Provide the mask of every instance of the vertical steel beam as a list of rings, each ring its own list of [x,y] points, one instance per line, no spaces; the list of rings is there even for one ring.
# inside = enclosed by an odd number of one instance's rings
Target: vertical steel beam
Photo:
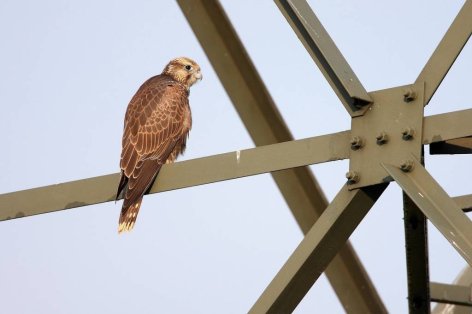
[[[416,82],[425,82],[425,88],[424,105],[426,106],[429,102],[459,54],[467,42],[472,32],[472,0],[467,0],[437,47],[417,78]]]
[[[197,0],[193,1],[178,0],[177,1],[201,45],[205,52],[255,144],[258,146],[294,140],[290,132],[236,33],[221,5],[218,1]],[[343,306],[359,313],[366,312],[386,313],[386,309],[370,279],[351,245],[348,241],[326,270],[326,275]],[[286,201],[303,233],[306,234],[328,205],[327,200],[311,171],[305,167],[291,169],[272,173],[273,178]]]
[[[404,227],[405,233],[405,243],[408,287],[408,301],[410,313],[431,313],[430,294],[429,265],[428,253],[427,222],[426,217],[407,194],[403,192]],[[422,148],[421,157],[421,164],[424,165],[424,148]]]
[[[335,44],[305,0],[275,0],[277,5],[325,77],[351,116],[358,116],[363,114],[369,106],[365,106],[373,101]]]
[[[428,252],[427,229],[427,219],[421,211],[406,193],[403,193],[404,217],[405,241],[408,288],[409,313],[430,313],[429,272]]]
[[[432,177],[421,164],[412,156],[410,163],[410,169],[405,172],[394,166],[390,165],[382,164],[385,169],[443,235],[469,264],[472,265],[472,223],[455,202]]]
[[[332,202],[310,230],[252,308],[248,313],[291,313],[296,307],[325,269],[328,264],[352,233],[385,189],[388,184],[382,184],[350,191],[345,184]],[[352,313],[352,309],[346,308],[347,312]]]

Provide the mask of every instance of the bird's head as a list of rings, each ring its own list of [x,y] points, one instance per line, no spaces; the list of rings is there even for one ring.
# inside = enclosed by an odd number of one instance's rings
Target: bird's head
[[[187,87],[188,89],[199,80],[203,79],[202,78],[200,67],[196,62],[191,59],[184,57],[180,57],[172,60],[167,64],[162,73],[168,75],[174,79]]]

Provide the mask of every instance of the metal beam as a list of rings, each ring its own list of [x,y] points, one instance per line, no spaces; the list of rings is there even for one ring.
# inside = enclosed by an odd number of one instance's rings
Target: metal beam
[[[412,154],[420,158],[422,150],[422,137],[424,114],[423,98],[424,84],[419,84],[390,88],[369,93],[375,102],[363,116],[353,118],[351,122],[351,131],[353,143],[349,167],[350,174],[357,173],[357,179],[350,181],[349,188],[353,189],[385,182],[387,174],[379,162],[391,164],[400,164]],[[406,103],[404,94],[408,89],[417,95]],[[378,139],[382,137],[386,139],[382,144]]]
[[[254,142],[258,146],[293,140],[291,134],[235,31],[221,5],[218,1],[197,0],[193,1],[178,0],[177,1],[224,87]],[[348,241],[326,270],[326,274],[344,308],[353,309],[360,313],[365,312],[386,313],[386,309],[366,272],[351,245]],[[311,171],[306,166],[288,170],[271,173],[302,231],[305,235],[328,205],[327,200]]]
[[[463,110],[440,114],[425,117],[423,123],[423,138],[422,142],[424,145],[454,139],[472,136],[472,109]]]
[[[405,242],[407,273],[409,313],[430,313],[431,308],[430,303],[429,278],[428,244],[427,235],[427,219],[421,211],[406,193],[403,191]]]
[[[470,286],[463,286],[431,282],[430,286],[431,292],[431,301],[441,303],[447,303],[452,304],[472,306],[472,290]]]
[[[409,162],[411,166],[411,171],[405,172],[392,165],[382,164],[386,170],[408,195],[428,218],[466,261],[472,266],[472,223],[455,202],[447,194],[419,162],[412,157]]]
[[[235,157],[239,152],[234,152],[181,162],[164,166],[159,177],[159,183],[150,190],[149,194],[231,179],[237,178],[236,172],[241,177],[273,171],[277,173],[282,169],[349,158],[351,152],[348,148],[351,135],[349,131],[344,131],[338,133],[271,145],[240,151],[240,167],[234,164]],[[103,176],[10,193],[0,194],[0,221],[8,219],[17,218],[105,202],[113,200],[115,187],[119,174],[112,174]],[[472,211],[472,195],[465,195],[452,198],[465,211]],[[215,170],[203,177],[196,172],[200,170],[196,167]],[[271,163],[266,163],[267,159],[265,154],[269,154]],[[214,169],[214,163],[222,166]],[[192,172],[191,176],[186,174]]]
[[[164,165],[158,177],[157,183],[153,185],[149,193],[155,193],[259,174],[328,161],[349,158],[348,144],[350,131],[345,132],[260,147]],[[114,200],[114,195],[119,179],[119,173],[97,177],[0,195],[0,220],[23,217],[38,214],[100,203]]]
[[[109,201],[113,199],[114,187],[118,178],[117,174],[116,174],[65,183],[34,189],[0,195],[0,221],[13,218],[17,218],[88,205]],[[247,170],[242,176],[247,176],[272,171],[277,171],[272,174],[280,181],[286,180],[287,186],[291,184],[300,184],[299,179],[302,172],[309,181],[311,177],[308,171],[300,166],[341,159],[349,158],[351,152],[348,150],[350,131],[343,132],[316,137],[265,147],[261,147],[258,153],[256,149],[244,150],[239,153],[251,158],[253,163],[260,159],[265,161],[261,163],[264,168]],[[452,139],[472,133],[472,109],[453,112],[425,117],[424,122],[423,144]],[[207,167],[207,159],[203,158],[164,166],[160,175],[161,186],[152,188],[150,193],[154,193],[191,186],[185,173],[196,167]],[[314,200],[309,202],[306,196],[301,198],[299,206],[306,209],[304,213],[300,212],[298,216],[302,230],[306,233],[309,228],[309,222],[316,220],[316,214],[322,210],[312,205],[312,212],[307,209],[308,204],[315,204]],[[214,162],[223,163],[223,167],[228,168],[237,152],[207,157],[210,164]],[[218,176],[196,179],[192,184],[196,185],[225,180],[232,179],[231,175],[216,174]],[[472,195],[454,198],[465,211],[470,211],[472,207]],[[264,152],[268,152],[274,157],[275,167],[266,166]],[[286,152],[298,152],[289,156],[295,160],[288,160]],[[297,167],[286,172],[277,170]],[[292,207],[297,200],[291,200]],[[287,175],[291,171],[297,175]],[[358,258],[355,254],[348,258]],[[296,155],[304,150],[301,156]],[[344,277],[340,277],[339,281],[342,282]],[[187,186],[182,185],[185,180]],[[166,186],[161,185],[167,181]],[[338,267],[343,267],[341,262]],[[249,160],[245,157],[244,162]]]
[[[332,202],[310,230],[290,257],[248,313],[291,313],[323,272],[331,260],[346,241],[385,189],[388,184],[383,184],[350,191],[345,184]],[[345,309],[349,312],[355,312],[350,309]]]
[[[305,0],[275,0],[275,2],[323,74],[351,116],[358,116],[363,114],[368,107],[367,105],[373,101],[331,38],[308,4]]]
[[[460,314],[470,314],[471,310],[469,306],[465,306],[452,304],[442,303],[438,303],[433,309],[432,313],[437,314],[449,313]],[[463,286],[467,286],[472,289],[471,285],[472,283],[472,269],[468,264],[457,276],[453,283],[455,285]]]
[[[409,196],[403,191],[404,228],[405,232],[405,243],[408,289],[408,297],[409,313],[431,313],[430,289],[428,243],[428,227],[427,220],[425,216]],[[424,149],[422,149],[421,156],[421,164],[424,165]]]
[[[456,203],[464,212],[468,212],[472,211],[472,194],[468,194],[470,195],[466,195],[453,197],[453,199]]]
[[[430,155],[449,154],[472,154],[472,137],[463,137],[465,138],[452,139],[450,140],[433,143],[430,146]]]
[[[417,78],[416,82],[425,82],[425,90],[424,105],[427,105],[444,78],[471,35],[472,31],[472,0],[467,0],[437,47]]]

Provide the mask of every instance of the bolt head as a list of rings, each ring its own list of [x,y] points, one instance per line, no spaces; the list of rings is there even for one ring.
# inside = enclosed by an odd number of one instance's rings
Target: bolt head
[[[402,139],[406,141],[413,139],[414,135],[414,129],[409,127],[407,127],[402,130]]]
[[[352,151],[353,150],[357,150],[363,147],[364,143],[364,142],[362,138],[358,136],[353,136],[355,137],[352,137],[350,142]]]
[[[416,98],[416,93],[412,88],[408,88],[404,90],[404,95],[403,93],[404,98],[404,102],[408,103],[414,101]]]
[[[377,142],[376,140],[377,145],[381,145],[386,144],[388,140],[388,135],[384,132],[380,132],[382,133],[379,133],[376,137]]]
[[[400,169],[404,172],[409,172],[413,170],[414,164],[412,160],[408,160],[404,161],[400,166]]]
[[[354,184],[358,182],[360,178],[359,174],[355,171],[350,171],[346,173],[346,177],[348,181],[347,184]]]

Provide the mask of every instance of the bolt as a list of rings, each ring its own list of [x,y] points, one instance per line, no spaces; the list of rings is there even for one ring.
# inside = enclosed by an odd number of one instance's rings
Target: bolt
[[[414,129],[409,127],[405,127],[402,131],[402,139],[406,141],[412,139],[414,135]]]
[[[400,169],[404,172],[409,172],[413,170],[414,165],[413,161],[409,160],[404,161],[400,166]]]
[[[414,101],[416,98],[416,93],[412,88],[408,88],[404,90],[404,95],[403,93],[404,98],[404,102],[408,103]]]
[[[352,151],[353,150],[357,150],[363,147],[364,143],[363,139],[362,138],[358,136],[353,136],[350,142]]]
[[[377,142],[376,140],[377,145],[382,145],[386,143],[387,143],[388,139],[388,135],[384,132],[380,132],[376,137]]]
[[[347,184],[354,184],[358,182],[360,178],[359,174],[355,171],[350,171],[346,173],[346,178],[348,179]]]

